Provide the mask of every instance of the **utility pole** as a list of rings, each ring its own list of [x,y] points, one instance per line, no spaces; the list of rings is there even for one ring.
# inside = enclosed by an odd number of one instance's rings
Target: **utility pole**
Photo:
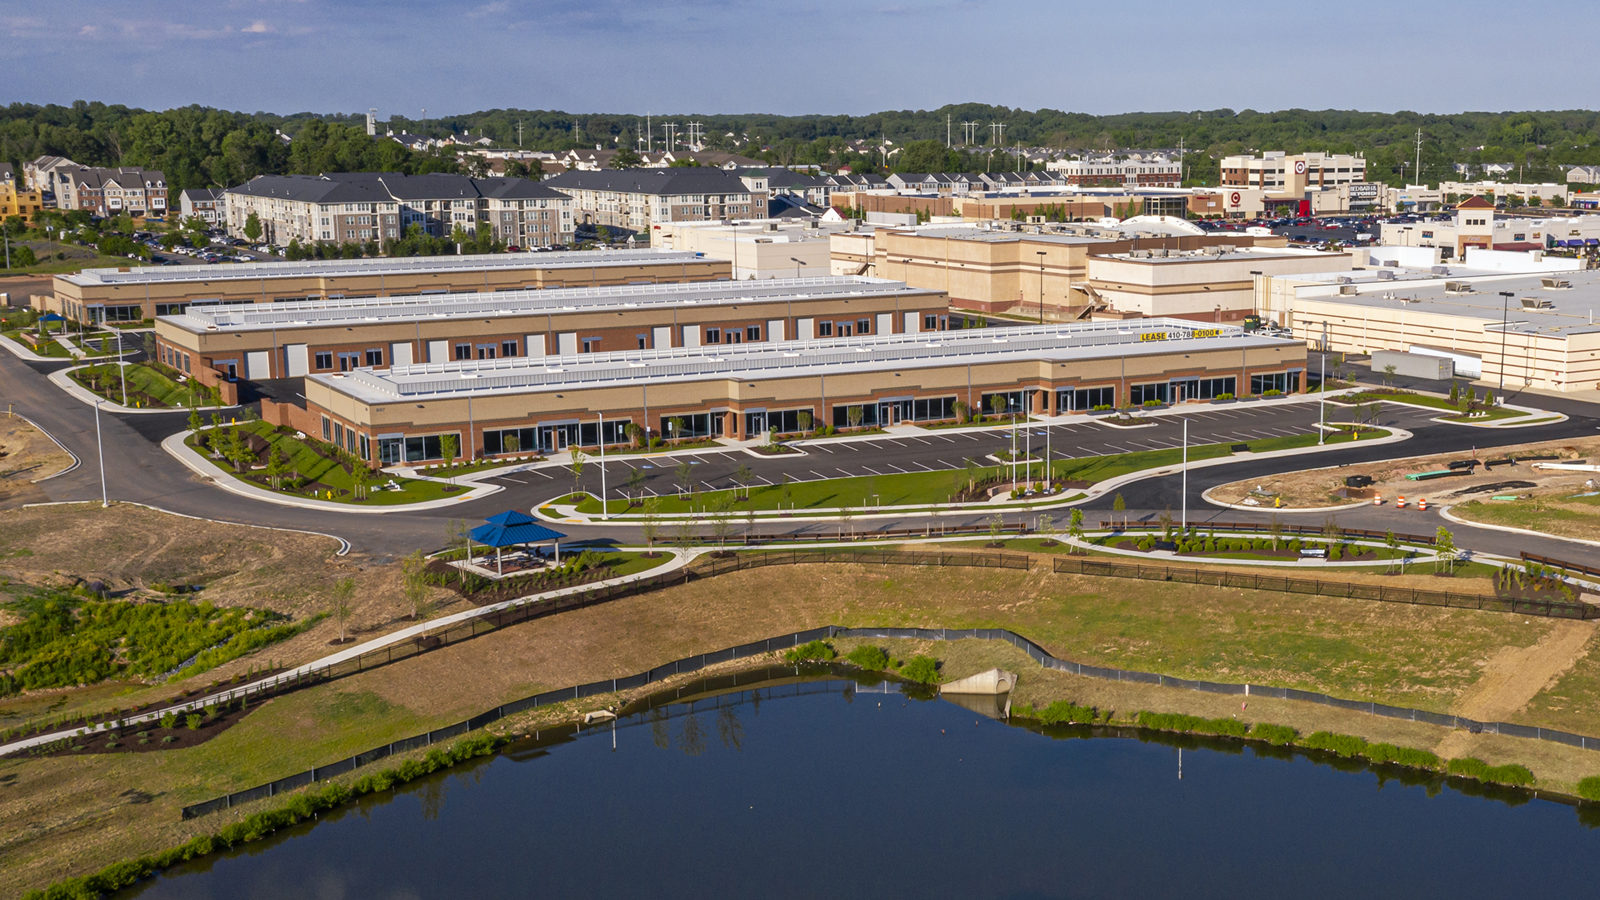
[[[520,118],[517,122],[517,141],[519,148],[523,146],[523,124]]]
[[[646,141],[646,153],[653,153],[653,129],[651,123],[651,114],[647,112],[645,127]]]
[[[1416,149],[1415,166],[1412,172],[1417,175],[1420,185],[1422,182],[1420,164],[1420,153],[1422,142],[1422,131],[1419,127],[1416,134]]]
[[[947,113],[947,140],[946,142],[947,150],[951,148],[951,122],[952,118],[951,114]]]

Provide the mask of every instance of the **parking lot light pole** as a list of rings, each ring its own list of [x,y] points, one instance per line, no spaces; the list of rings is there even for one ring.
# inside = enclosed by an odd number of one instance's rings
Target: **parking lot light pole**
[[[1182,479],[1181,496],[1181,510],[1180,527],[1182,531],[1187,531],[1187,459],[1188,437],[1188,419],[1184,416],[1183,421]]]
[[[1513,296],[1513,292],[1501,291],[1500,295],[1503,299],[1502,338],[1501,355],[1499,363],[1500,374],[1499,387],[1500,400],[1502,403],[1505,389],[1506,354],[1506,338],[1508,326],[1508,311],[1509,299]]]
[[[609,509],[607,495],[605,460],[604,419],[603,413],[597,413],[599,425],[597,436],[597,441],[599,445],[599,468],[602,485],[601,496],[602,520],[609,520]]]
[[[102,491],[102,508],[109,507],[106,484],[103,456],[103,445],[101,436],[100,411],[101,400],[97,398],[95,402],[95,419],[97,450],[97,457],[99,465]]]
[[[1038,323],[1043,325],[1043,303],[1046,251],[1036,251],[1036,254],[1039,258],[1039,292],[1038,315]]]

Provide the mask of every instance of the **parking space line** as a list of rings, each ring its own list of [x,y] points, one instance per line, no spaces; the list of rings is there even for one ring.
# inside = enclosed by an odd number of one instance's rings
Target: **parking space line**
[[[885,467],[892,469],[900,473],[908,473],[908,470],[899,467],[893,464],[887,464],[886,462]]]
[[[533,469],[529,470],[524,470],[526,473],[535,475],[549,479],[553,479],[555,477],[538,469]]]
[[[937,471],[929,466],[919,461],[913,461],[912,464],[917,466],[925,471]]]
[[[526,485],[531,483],[529,482],[507,476],[501,476],[499,480]]]
[[[815,445],[810,449],[813,449],[832,454],[834,450],[822,445]]]
[[[822,480],[827,480],[828,476],[823,475],[815,470],[809,470],[811,474],[815,475],[817,479]]]

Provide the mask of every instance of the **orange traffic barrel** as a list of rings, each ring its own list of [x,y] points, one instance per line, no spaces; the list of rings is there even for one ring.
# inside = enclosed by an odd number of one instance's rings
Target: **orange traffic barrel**
[[[1373,506],[1379,506],[1383,505],[1383,499],[1381,495],[1376,495],[1373,500]]]
[[[1403,495],[1397,498],[1396,504],[1396,508],[1404,509],[1406,505],[1406,501]]]
[[[1426,498],[1420,498],[1418,502],[1418,509],[1422,511],[1427,511],[1427,502]]]

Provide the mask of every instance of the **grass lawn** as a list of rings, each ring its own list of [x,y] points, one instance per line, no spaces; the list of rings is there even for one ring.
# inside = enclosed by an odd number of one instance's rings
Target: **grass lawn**
[[[101,396],[118,403],[122,401],[122,377],[126,376],[129,405],[139,405],[145,408],[179,408],[210,403],[210,396],[197,381],[176,382],[153,367],[135,363],[121,367],[125,372],[119,372],[119,366],[113,364],[91,365],[72,373],[73,380]],[[100,389],[96,390],[90,380],[95,377],[100,377]]]
[[[21,336],[25,329],[18,328],[4,331],[0,333],[29,349],[41,356],[63,358],[71,358],[70,352],[53,339],[41,342],[36,348]],[[58,333],[52,330],[52,334]]]
[[[304,484],[297,490],[284,489],[277,492],[287,495],[364,505],[398,505],[458,496],[469,488],[428,480],[380,477],[383,484],[391,480],[400,485],[401,490],[380,490],[374,487],[364,501],[352,497],[355,485],[352,475],[342,464],[318,451],[310,442],[296,439],[292,431],[278,429],[265,422],[254,421],[238,424],[240,429],[263,438],[272,447],[281,451],[288,460],[291,476],[296,472]],[[261,469],[253,470],[250,478],[234,472],[229,464],[219,459],[212,459],[201,440],[208,431],[186,437],[186,443],[227,475],[264,489],[272,490]],[[260,454],[259,461],[265,461],[268,451]]]
[[[697,493],[691,496],[663,495],[658,500],[661,515],[701,512],[726,504],[729,512],[831,509],[847,506],[859,508],[943,504],[969,480],[965,469],[875,476],[862,476],[751,487],[748,493],[732,489]],[[1134,472],[1181,464],[1183,457],[1181,447],[1054,461],[1054,478],[1095,483]],[[1316,444],[1315,435],[1299,435],[1248,442],[1252,451],[1260,452]],[[1232,456],[1231,444],[1192,445],[1188,450],[1189,462]],[[1029,468],[1021,462],[1016,466],[983,466],[975,472],[979,480]],[[600,500],[586,495],[577,505],[578,513],[600,514]],[[610,513],[640,511],[621,500],[608,501]],[[1327,437],[1330,444],[1354,439],[1347,430]]]
[[[1455,422],[1483,422],[1525,417],[1527,413],[1498,406],[1485,410],[1480,410],[1469,416],[1456,415],[1444,417],[1446,421]]]
[[[15,776],[0,795],[0,820],[13,886],[20,890],[214,830],[238,818],[239,810],[185,822],[176,815],[180,805],[328,762],[547,688],[638,671],[678,657],[821,624],[1012,628],[1067,659],[1192,677],[1282,685],[1432,709],[1448,709],[1480,680],[1484,663],[1506,649],[1531,647],[1555,626],[1547,620],[1482,612],[1242,590],[1000,570],[804,565],[753,570],[702,580],[501,630],[388,667],[269,701],[211,742],[169,753],[0,761],[0,778]],[[1077,679],[1025,665],[1010,648],[989,641],[895,646],[898,657],[921,651],[945,661],[948,677],[999,664],[1021,673],[1027,703],[1066,699],[1126,711],[1160,708],[1222,716],[1238,710],[1240,698]],[[1257,720],[1371,735],[1366,729],[1412,729],[1407,745],[1423,747],[1446,732],[1332,708],[1251,698],[1249,715]],[[1576,730],[1600,730],[1600,669],[1574,668],[1561,685],[1567,696],[1591,699],[1572,711]],[[123,791],[134,785],[148,801],[129,802]],[[529,730],[529,718],[506,725]]]
[[[7,270],[7,274],[13,275],[70,273],[89,268],[113,268],[151,265],[147,260],[137,260],[116,256],[95,255],[72,257],[64,260],[46,259],[30,267]]]
[[[1511,501],[1473,500],[1453,506],[1451,512],[1466,520],[1518,528],[1565,537],[1600,541],[1600,496],[1581,497],[1568,495],[1566,491],[1556,495],[1535,496],[1528,499]]]

